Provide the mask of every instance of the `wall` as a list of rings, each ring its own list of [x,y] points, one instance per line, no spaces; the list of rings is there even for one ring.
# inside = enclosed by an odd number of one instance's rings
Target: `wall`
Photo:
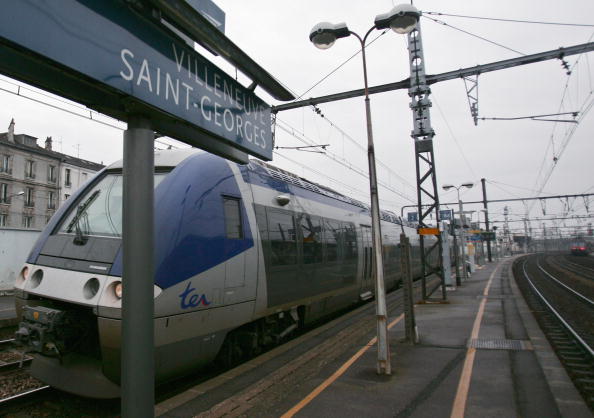
[[[0,228],[0,292],[7,290],[11,290],[14,284],[16,277],[23,265],[30,251],[40,234],[39,230],[10,229]]]

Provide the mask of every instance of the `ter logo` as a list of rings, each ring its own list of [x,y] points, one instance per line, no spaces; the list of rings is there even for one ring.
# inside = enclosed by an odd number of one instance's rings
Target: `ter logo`
[[[211,304],[207,299],[206,295],[204,294],[195,293],[195,288],[191,287],[191,282],[189,282],[185,290],[179,295],[180,299],[180,304],[182,309],[186,309],[199,306],[201,303],[203,306],[207,306]]]

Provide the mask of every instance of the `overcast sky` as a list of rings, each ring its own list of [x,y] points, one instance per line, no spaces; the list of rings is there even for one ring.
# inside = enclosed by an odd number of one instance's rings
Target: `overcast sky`
[[[480,178],[486,178],[489,200],[535,196],[547,174],[555,166],[543,190],[543,195],[594,193],[594,113],[586,113],[594,100],[594,53],[565,58],[572,70],[569,77],[558,59],[485,74],[479,77],[479,117],[516,117],[577,111],[580,124],[529,121],[480,121],[476,127],[471,118],[463,80],[458,79],[432,85],[431,119],[436,135],[434,139],[438,184],[475,181],[476,187],[461,194],[464,201],[482,200]],[[362,35],[372,26],[375,15],[389,11],[396,3],[388,0],[348,1],[330,0],[320,1],[214,0],[226,13],[226,35],[298,96],[306,92],[305,99],[363,87],[361,55],[355,57],[315,87],[311,88],[358,51],[359,45],[355,38],[340,39],[330,50],[318,50],[308,41],[309,30],[319,21],[346,22],[350,29]],[[319,105],[323,119],[309,107],[279,113],[275,145],[282,147],[306,145],[295,137],[317,144],[329,144],[327,155],[279,149],[272,163],[316,182],[327,185],[368,203],[368,180],[354,171],[367,172],[365,117],[363,97]],[[426,14],[421,21],[427,75],[593,41],[594,26],[561,26],[505,22]],[[6,131],[11,118],[16,118],[16,133],[25,133],[38,137],[42,146],[45,136],[53,136],[55,150],[106,164],[122,157],[122,124],[104,117],[106,122],[120,128],[107,126],[0,91],[0,131]],[[412,119],[407,91],[401,90],[371,96],[371,104],[380,184],[381,207],[400,213],[401,207],[416,203],[414,145],[411,137]],[[425,1],[414,1],[421,11],[482,17],[594,25],[594,4],[591,0],[541,1]],[[376,30],[368,39],[380,37],[367,48],[369,81],[372,86],[401,80],[410,76],[405,36]],[[538,201],[534,204],[510,203],[510,220],[519,220],[530,207],[530,218],[560,216],[568,204],[569,215],[586,215],[594,210],[594,199],[590,198],[591,206],[582,198],[568,201],[548,200],[544,208]],[[490,205],[490,219],[503,220],[503,204]],[[443,203],[457,201],[456,191],[446,192],[440,189],[440,198]],[[502,47],[433,21],[429,17],[510,48]],[[0,87],[14,92],[18,83],[3,77]],[[81,113],[80,109],[36,95],[41,100]],[[586,224],[592,220],[557,221],[557,226]],[[255,92],[269,104],[280,104],[258,88]],[[530,223],[534,233],[542,233],[542,220]],[[213,60],[235,77],[235,71],[218,58]],[[513,222],[509,227],[522,228],[521,222]],[[240,76],[239,80],[246,85],[250,82]],[[481,209],[470,205],[466,209]]]

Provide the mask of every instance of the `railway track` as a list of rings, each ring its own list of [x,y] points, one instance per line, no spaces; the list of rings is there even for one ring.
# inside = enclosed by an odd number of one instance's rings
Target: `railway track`
[[[536,256],[520,258],[514,264],[514,274],[519,287],[536,318],[568,374],[592,411],[594,411],[594,337],[592,332],[594,311],[590,300],[582,295],[565,285],[560,286],[561,280],[553,281],[550,273],[544,273]]]
[[[547,256],[547,262],[552,266],[557,269],[570,272],[589,280],[594,280],[594,263],[588,259],[584,259],[584,257],[563,255]]]

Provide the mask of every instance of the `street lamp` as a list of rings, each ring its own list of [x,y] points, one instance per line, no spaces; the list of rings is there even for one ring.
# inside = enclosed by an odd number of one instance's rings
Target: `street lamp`
[[[345,23],[334,24],[327,22],[323,22],[314,26],[310,32],[309,39],[319,49],[329,49],[337,39],[353,35],[360,41],[363,67],[366,119],[367,124],[368,158],[372,223],[372,232],[375,266],[376,313],[377,317],[377,333],[378,355],[377,370],[379,374],[391,374],[391,369],[389,347],[387,340],[387,311],[385,297],[383,270],[382,243],[380,224],[378,193],[370,105],[368,87],[365,46],[368,35],[375,29],[381,29],[392,28],[396,33],[404,34],[413,30],[420,16],[419,11],[412,5],[400,5],[393,8],[390,12],[376,16],[374,23],[362,39],[357,33],[350,31]]]
[[[459,208],[460,218],[462,224],[460,231],[460,238],[462,249],[462,257],[463,275],[464,279],[468,279],[468,273],[466,267],[466,242],[464,230],[464,222],[465,218],[463,210],[463,206],[462,202],[460,198],[460,188],[465,187],[469,189],[473,187],[474,183],[470,182],[466,182],[461,184],[460,186],[455,186],[451,184],[446,184],[441,187],[445,190],[450,190],[451,188],[455,188],[457,192]]]

